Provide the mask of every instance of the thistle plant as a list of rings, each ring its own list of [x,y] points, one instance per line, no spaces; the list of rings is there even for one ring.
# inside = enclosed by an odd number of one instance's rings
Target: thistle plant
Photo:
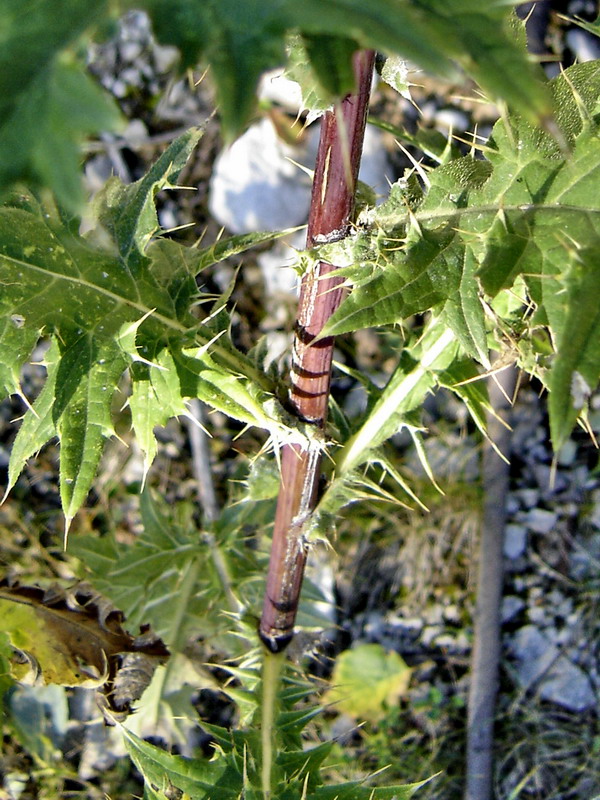
[[[95,589],[125,613],[130,630],[149,623],[171,653],[168,662],[158,667],[138,713],[168,714],[171,683],[190,683],[189,642],[208,635],[233,659],[225,665],[234,682],[224,688],[239,709],[240,729],[230,731],[206,725],[216,744],[212,761],[170,755],[123,727],[128,750],[146,780],[146,798],[165,797],[172,786],[191,798],[228,797],[326,798],[409,797],[418,787],[371,787],[359,782],[327,786],[320,768],[329,744],[303,749],[302,732],[316,710],[303,704],[312,689],[283,658],[296,626],[310,615],[310,591],[300,600],[305,564],[315,538],[326,537],[335,518],[359,500],[389,498],[378,477],[388,475],[407,504],[420,502],[388,454],[387,440],[405,428],[422,454],[420,408],[427,394],[443,386],[459,397],[483,433],[488,400],[482,376],[490,371],[492,350],[539,380],[547,390],[552,443],[558,451],[576,424],[586,425],[587,402],[600,377],[600,318],[597,307],[600,208],[598,204],[600,67],[595,63],[575,66],[548,84],[526,56],[523,33],[506,2],[424,0],[310,0],[302,3],[268,0],[141,0],[160,41],[180,48],[182,70],[203,61],[210,65],[224,138],[231,141],[253,117],[257,80],[266,69],[283,64],[291,31],[300,39],[309,73],[333,108],[323,116],[292,352],[292,375],[265,368],[262,348],[242,353],[232,335],[230,287],[217,299],[202,290],[199,278],[206,269],[284,232],[236,236],[191,248],[163,234],[154,203],[158,191],[177,190],[179,177],[204,131],[193,128],[171,144],[141,179],[127,186],[113,176],[85,210],[86,234],[80,225],[85,203],[77,155],[81,138],[119,125],[117,109],[83,69],[80,42],[109,20],[116,4],[86,0],[58,0],[45,6],[0,2],[5,31],[0,74],[3,134],[0,140],[0,383],[6,394],[21,397],[25,411],[11,451],[6,498],[29,459],[54,438],[60,442],[60,495],[68,533],[94,482],[106,441],[115,434],[113,400],[117,387],[126,387],[132,431],[143,454],[145,477],[157,452],[155,429],[174,417],[189,417],[195,400],[243,424],[262,429],[276,457],[260,453],[221,511],[198,532],[189,506],[167,509],[146,485],[139,499],[144,530],[129,547],[113,537],[65,536],[65,544],[82,562]],[[436,75],[467,73],[502,110],[490,138],[463,155],[450,146],[432,150],[421,135],[395,134],[426,150],[435,164],[406,172],[382,204],[355,211],[355,196],[375,50],[408,58]],[[415,315],[384,388],[359,375],[369,400],[363,414],[351,420],[329,395],[334,338],[367,327],[400,326]],[[6,620],[0,639],[3,672],[20,678],[14,651],[48,673],[47,650],[18,636],[23,610],[16,625]],[[46,380],[36,399],[21,388],[20,370],[43,339]],[[269,565],[243,541],[249,523],[273,531]],[[31,619],[63,612],[46,597],[26,607]],[[11,610],[19,591],[9,586],[0,599]]]

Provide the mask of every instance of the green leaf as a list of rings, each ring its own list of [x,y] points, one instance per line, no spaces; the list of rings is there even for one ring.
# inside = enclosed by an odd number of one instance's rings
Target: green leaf
[[[111,403],[116,385],[126,365],[126,361],[116,344],[109,340],[98,344],[90,331],[74,341],[64,351],[57,371],[55,397],[52,412],[60,445],[60,496],[67,527],[77,511],[84,502],[95,476],[103,449],[105,439],[112,435]]]
[[[217,87],[219,106],[226,137],[232,138],[243,130],[253,112],[255,90],[261,73],[284,63],[286,36],[293,31],[303,35],[312,67],[321,85],[342,95],[349,90],[351,42],[357,48],[376,49],[399,55],[447,78],[456,72],[453,61],[458,60],[494,97],[501,96],[531,117],[548,114],[548,104],[543,84],[533,79],[536,72],[528,61],[521,42],[515,42],[515,32],[509,25],[511,10],[503,3],[483,5],[472,0],[455,0],[450,8],[441,0],[412,0],[402,3],[391,0],[303,0],[248,0],[242,4],[232,0],[144,0],[159,40],[180,47],[183,67],[192,66],[204,57],[210,63]]]
[[[386,653],[382,645],[366,644],[346,651],[337,658],[331,680],[332,686],[323,698],[323,702],[334,705],[338,709],[353,716],[363,718],[376,718],[384,715],[389,705],[398,702],[399,697],[407,691],[412,671],[398,654],[393,652]]]
[[[24,181],[51,188],[65,208],[76,210],[83,200],[78,147],[85,134],[114,129],[120,122],[116,107],[109,98],[68,54],[66,49],[77,41],[85,30],[104,18],[107,12],[106,0],[55,0],[51,3],[2,0],[0,7],[2,24],[0,60],[0,195],[14,183]]]
[[[369,326],[395,323],[416,313],[424,311],[444,301],[459,289],[464,256],[461,248],[456,246],[456,232],[448,225],[440,230],[430,231],[424,229],[416,244],[406,252],[398,250],[397,241],[377,241],[378,252],[376,258],[381,260],[382,267],[373,279],[357,287],[330,318],[320,336],[337,335]],[[337,263],[334,253],[332,257],[333,264]],[[346,274],[346,270],[340,269],[340,274]]]
[[[52,414],[59,361],[59,351],[57,343],[53,343],[46,354],[44,362],[47,369],[47,375],[45,384],[34,404],[31,412],[26,414],[17,433],[11,451],[8,472],[8,480],[4,500],[15,484],[28,459],[35,454],[55,435],[56,429]]]
[[[99,221],[107,228],[118,247],[121,258],[136,275],[138,271],[137,264],[142,260],[147,260],[146,249],[151,239],[160,228],[154,202],[155,196],[160,190],[176,188],[175,182],[201,137],[202,129],[192,128],[180,137],[162,154],[141,179],[131,185],[125,185],[116,177],[111,178],[97,196],[94,203]]]
[[[369,458],[370,454],[385,441],[399,431],[406,422],[409,412],[421,406],[425,396],[436,383],[435,372],[446,368],[456,355],[457,350],[455,337],[452,331],[443,327],[438,320],[428,327],[428,335],[424,340],[417,361],[407,355],[403,357],[366,417],[362,420],[360,428],[346,441],[341,449],[335,454],[336,474],[343,476],[355,469]]]
[[[429,188],[422,198],[408,193],[401,182],[393,187],[389,200],[372,213],[372,228],[322,249],[324,257],[341,266],[339,270],[355,287],[330,320],[321,335],[335,334],[369,326],[398,322],[410,314],[443,306],[446,320],[464,350],[488,368],[488,334],[491,314],[484,313],[499,293],[517,284],[537,313],[525,324],[521,322],[517,347],[523,352],[522,365],[529,363],[556,396],[550,403],[551,427],[556,447],[565,439],[585,401],[598,382],[597,358],[593,355],[596,339],[596,316],[590,305],[596,275],[592,264],[600,236],[600,205],[596,189],[600,176],[600,145],[597,109],[600,98],[600,66],[595,62],[574,66],[549,84],[560,132],[556,139],[518,115],[508,115],[495,126],[491,139],[484,148],[485,161],[462,156],[428,173]],[[548,326],[557,357],[549,377],[531,361],[529,343],[540,325]],[[514,312],[507,307],[508,318],[497,323],[508,332],[515,325]],[[578,324],[576,304],[586,309],[587,319]]]
[[[33,349],[38,339],[37,331],[24,326],[24,320],[18,315],[13,315],[0,320],[0,386],[6,395],[16,394],[22,397],[20,382],[20,374],[21,366]]]
[[[464,262],[458,291],[450,297],[444,307],[444,315],[450,327],[455,334],[465,352],[471,355],[486,367],[490,368],[489,352],[484,311],[480,296],[478,283],[475,276],[478,264],[471,249],[466,249],[464,255]]]
[[[126,747],[133,761],[144,777],[145,782],[154,785],[163,793],[172,786],[190,795],[195,800],[212,799],[216,787],[218,787],[219,798],[237,800],[242,787],[241,774],[230,765],[225,759],[211,760],[190,759],[170,754],[149,743],[145,742],[126,729],[122,728]]]
[[[600,286],[600,246],[578,252],[575,263],[566,279],[567,290],[563,298],[565,309],[565,318],[556,344],[557,354],[549,379],[550,396],[549,401],[552,442],[557,452],[567,439],[578,416],[587,403],[590,395],[600,379],[600,305],[598,301],[598,290]]]
[[[197,540],[198,536],[191,533],[194,529],[190,519],[175,520],[145,489],[141,496],[143,531],[134,544],[126,547],[110,536],[100,539],[89,536],[75,536],[71,542],[72,553],[82,559],[93,578],[94,585],[125,612],[130,625],[152,624],[153,628],[171,648],[181,650],[189,636],[206,626],[206,605],[218,607],[222,600],[210,568],[205,569],[201,586],[201,564],[206,561],[207,553]],[[172,607],[174,597],[178,597],[177,612],[173,614]],[[178,513],[190,515],[190,509],[182,507]],[[209,587],[213,594],[211,598],[206,594]],[[214,620],[213,625],[219,625],[219,620]]]
[[[327,786],[319,786],[309,800],[406,800],[411,797],[422,787],[429,782],[432,778],[423,781],[411,784],[386,787],[372,787],[363,782],[352,782]]]
[[[550,115],[550,102],[543,85],[544,77],[540,67],[534,70],[527,54],[524,25],[508,12],[508,6],[517,4],[503,2],[482,4],[476,0],[462,0],[450,4],[442,0],[431,0],[419,3],[430,18],[438,36],[445,39],[443,45],[444,51],[456,58],[463,67],[466,73],[476,80],[494,101],[500,98],[533,122]]]
[[[265,234],[234,237],[203,249],[187,248],[173,241],[151,239],[159,229],[153,201],[158,190],[172,186],[201,132],[191,130],[171,145],[143,179],[127,187],[113,179],[95,203],[95,211],[105,230],[80,236],[77,221],[65,220],[50,202],[41,203],[26,193],[11,196],[11,204],[0,208],[0,280],[5,288],[0,297],[0,378],[7,391],[20,393],[17,375],[39,336],[49,337],[58,345],[50,351],[47,382],[33,408],[26,412],[9,465],[9,489],[27,460],[55,435],[60,440],[60,489],[67,525],[86,498],[96,472],[106,438],[113,434],[111,402],[122,372],[128,368],[132,381],[131,411],[134,430],[139,435],[147,472],[156,451],[153,429],[173,416],[189,414],[185,401],[194,396],[247,423],[266,427],[277,440],[295,437],[304,440],[305,434],[292,430],[293,422],[272,395],[273,383],[231,342],[229,316],[223,306],[202,319],[192,308],[203,300],[195,276],[206,266],[279,234]],[[113,241],[107,249],[106,232]]]

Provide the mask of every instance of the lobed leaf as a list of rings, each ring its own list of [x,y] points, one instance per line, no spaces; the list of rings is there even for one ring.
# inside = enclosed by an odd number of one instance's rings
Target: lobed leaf
[[[494,96],[502,97],[531,118],[548,115],[549,107],[541,76],[528,61],[523,47],[515,39],[515,30],[510,27],[510,10],[505,3],[480,4],[470,0],[455,0],[450,7],[441,0],[411,0],[402,4],[391,0],[309,0],[299,3],[294,0],[249,0],[241,5],[234,0],[145,0],[144,5],[151,15],[157,36],[161,41],[178,46],[182,54],[182,67],[193,66],[203,57],[210,63],[216,83],[220,111],[226,136],[232,138],[243,130],[254,109],[256,87],[262,71],[281,66],[285,59],[285,40],[291,30],[303,36],[312,68],[323,87],[342,96],[352,89],[349,59],[353,48],[377,49],[402,56],[431,71],[447,77],[456,72],[454,61],[458,61]]]
[[[373,212],[373,228],[317,253],[342,268],[338,271],[355,284],[353,291],[331,318],[321,335],[337,334],[368,326],[395,323],[414,313],[439,307],[464,351],[488,368],[488,304],[520,280],[526,287],[529,299],[537,309],[531,324],[548,326],[557,352],[547,384],[555,396],[550,402],[552,440],[556,449],[562,445],[599,376],[595,345],[598,330],[591,289],[597,284],[595,255],[600,237],[600,208],[596,187],[600,178],[600,145],[597,106],[600,96],[600,66],[594,62],[572,67],[549,84],[560,132],[558,140],[518,115],[510,115],[496,125],[482,161],[466,155],[441,166],[429,173],[430,188],[422,198],[407,193],[401,183],[395,185],[387,202]]]
[[[273,383],[231,342],[229,316],[223,308],[204,317],[193,309],[202,299],[195,277],[204,267],[279,234],[263,234],[235,237],[204,248],[187,248],[175,242],[152,238],[160,232],[154,202],[158,190],[172,187],[202,132],[193,129],[174,142],[141,180],[127,187],[113,178],[95,202],[95,215],[104,229],[104,236],[93,230],[87,237],[79,234],[77,221],[66,219],[52,205],[24,192],[12,196],[9,205],[0,208],[0,280],[5,288],[0,298],[0,379],[6,391],[20,393],[18,378],[20,369],[39,337],[49,337],[54,343],[46,358],[48,378],[39,398],[25,414],[10,461],[8,492],[28,458],[56,435],[60,442],[60,490],[67,526],[86,497],[92,483],[106,439],[113,434],[111,402],[121,375],[127,369],[132,379],[131,409],[133,426],[145,455],[145,470],[149,468],[156,451],[154,428],[173,416],[189,414],[185,401],[194,396],[246,423],[263,426],[277,438],[305,436],[292,430],[289,418],[272,395]],[[113,244],[106,248],[106,232]]]
[[[223,759],[210,760],[191,759],[171,754],[139,738],[125,728],[122,729],[126,746],[130,756],[144,778],[145,782],[155,786],[162,792],[174,787],[188,794],[196,800],[208,799],[214,797],[214,788],[218,785],[220,798],[237,800],[241,787],[241,774]]]
[[[79,144],[86,134],[115,129],[121,119],[113,102],[67,52],[67,48],[76,43],[84,31],[104,19],[108,12],[107,0],[55,0],[51,3],[1,0],[2,42],[0,55],[0,197],[15,183],[25,181],[34,185],[51,187],[63,206],[75,212],[84,201],[79,164]]]

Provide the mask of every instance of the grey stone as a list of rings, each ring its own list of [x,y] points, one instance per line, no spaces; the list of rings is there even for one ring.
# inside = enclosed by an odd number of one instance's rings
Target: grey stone
[[[531,623],[535,623],[539,625],[543,623],[547,620],[547,613],[544,607],[540,606],[533,606],[528,609],[528,617]]]
[[[441,631],[441,626],[437,625],[427,625],[423,630],[421,634],[420,640],[424,646],[428,647],[433,644],[435,639],[440,635]]]
[[[540,497],[538,490],[534,489],[521,489],[515,493],[524,509],[530,509],[536,506],[539,501]]]
[[[559,466],[566,467],[571,466],[575,460],[577,453],[577,444],[570,438],[563,446],[559,452],[557,458]]]
[[[597,700],[589,679],[583,670],[563,656],[558,660],[541,686],[540,694],[545,699],[574,712],[582,712],[591,708],[595,707]]]
[[[547,671],[559,655],[559,650],[533,625],[526,625],[518,630],[513,637],[511,648],[517,660],[516,670],[518,679],[524,688],[528,688]]]
[[[557,522],[558,516],[556,512],[546,510],[539,508],[534,508],[529,511],[526,516],[526,523],[528,528],[533,531],[540,534],[547,534],[553,529]]]
[[[506,623],[515,617],[525,607],[525,603],[522,599],[512,595],[503,597],[501,609],[501,619],[502,623]]]
[[[515,559],[521,556],[525,551],[527,539],[527,531],[524,526],[515,524],[508,524],[505,528],[505,534],[503,548],[504,556],[509,559]]]
[[[583,580],[590,577],[596,576],[600,567],[600,532],[593,532],[591,536],[576,541],[576,547],[570,555],[569,573],[572,578],[576,580]]]
[[[537,688],[541,697],[546,700],[574,712],[581,712],[593,707],[596,703],[596,698],[588,676],[578,667],[566,658],[549,638],[540,632],[536,626],[528,625],[518,630],[513,638],[511,647],[516,659],[515,671],[520,684],[524,689]]]
[[[595,528],[600,529],[600,491],[597,490],[592,493],[592,501],[593,505],[591,513],[588,518],[591,523]]]
[[[574,27],[566,33],[566,43],[576,56],[579,62],[586,62],[595,60],[600,57],[600,49],[597,37],[580,28]]]
[[[143,48],[143,43],[139,41],[135,41],[129,40],[130,41],[123,42],[120,47],[120,54],[123,61],[127,63],[133,63],[141,55]]]
[[[509,517],[517,513],[520,508],[520,504],[518,499],[514,493],[508,493],[506,500],[506,512]]]

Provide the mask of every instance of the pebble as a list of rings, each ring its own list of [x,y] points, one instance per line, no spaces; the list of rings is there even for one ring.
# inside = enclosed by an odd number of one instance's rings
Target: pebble
[[[519,558],[525,552],[527,540],[527,530],[524,526],[516,524],[507,524],[505,527],[505,534],[503,548],[503,552],[505,557],[512,560]]]
[[[583,62],[594,61],[600,57],[600,48],[598,38],[583,29],[574,27],[566,33],[566,44],[576,57],[578,62]]]
[[[515,618],[523,609],[525,606],[525,602],[520,598],[514,595],[507,595],[502,599],[501,614],[501,619],[502,623],[508,622]]]
[[[536,506],[540,499],[538,490],[534,489],[521,489],[514,493],[514,494],[520,501],[522,508],[526,509],[530,509]]]
[[[589,679],[583,671],[567,659],[546,635],[542,634],[536,626],[528,625],[518,629],[511,642],[511,647],[516,659],[515,672],[522,687],[526,689],[537,688],[541,697],[571,711],[580,712],[595,706],[596,699]]]
[[[570,438],[563,446],[559,452],[557,458],[559,466],[566,467],[571,466],[574,462],[577,455],[577,444]]]
[[[434,121],[435,127],[442,131],[463,132],[469,129],[471,123],[467,114],[457,109],[448,108],[442,109],[435,114]]]
[[[533,508],[526,514],[526,524],[529,529],[536,533],[547,535],[555,527],[559,515],[555,512],[540,508]]]
[[[431,647],[434,643],[434,642],[441,633],[440,626],[438,625],[428,625],[424,627],[419,640],[425,647]]]
[[[120,55],[122,60],[127,63],[132,63],[136,61],[142,53],[144,46],[142,42],[130,40],[122,43],[120,47]]]
[[[547,612],[545,608],[541,606],[533,606],[528,609],[527,614],[530,622],[541,625],[547,620]]]
[[[461,613],[458,605],[454,604],[450,604],[444,608],[444,618],[446,622],[457,625],[461,622]]]

